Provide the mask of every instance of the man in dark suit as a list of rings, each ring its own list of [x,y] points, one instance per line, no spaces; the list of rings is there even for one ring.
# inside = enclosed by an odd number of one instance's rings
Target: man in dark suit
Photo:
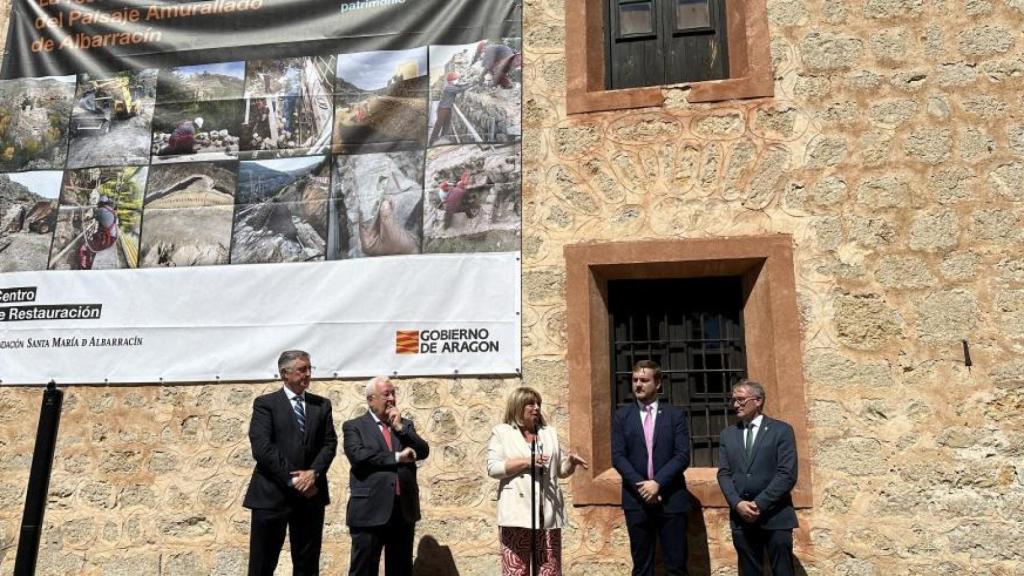
[[[343,423],[343,447],[350,464],[350,497],[347,509],[347,520],[352,540],[350,568],[349,574],[353,576],[377,576],[382,548],[385,555],[385,575],[390,576],[408,576],[412,574],[412,553],[415,523],[421,518],[415,462],[429,457],[429,446],[416,432],[413,422],[402,417],[396,406],[395,388],[387,377],[375,377],[366,386],[368,413]]]
[[[745,576],[761,576],[764,553],[767,549],[773,576],[789,576],[794,575],[792,531],[798,524],[790,493],[797,481],[797,457],[794,432],[790,424],[762,415],[766,393],[760,384],[751,380],[742,380],[732,388],[732,402],[739,418],[737,424],[724,430],[720,437],[720,464],[718,474],[719,485],[730,507],[731,532],[741,574]]]
[[[690,460],[689,435],[684,410],[658,401],[661,390],[661,372],[658,363],[645,359],[633,366],[632,383],[636,402],[618,409],[613,417],[612,438],[612,463],[622,478],[622,501],[630,542],[634,576],[653,575],[656,543],[660,538],[667,574],[674,576],[687,574],[687,515],[689,508],[688,494],[683,474]]]
[[[251,510],[250,554],[248,572],[250,576],[273,576],[287,530],[290,536],[293,571],[295,575],[318,575],[325,507],[329,502],[327,472],[336,454],[337,438],[333,422],[331,401],[326,398],[307,392],[310,383],[311,367],[308,353],[298,350],[289,350],[280,355],[277,365],[284,384],[283,389],[255,398],[249,431],[252,451],[256,464],[243,504]]]

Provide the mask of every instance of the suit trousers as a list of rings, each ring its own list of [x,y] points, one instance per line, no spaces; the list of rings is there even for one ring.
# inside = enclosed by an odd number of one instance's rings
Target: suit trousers
[[[732,535],[734,546],[738,554],[739,572],[741,576],[761,576],[765,551],[767,551],[771,566],[771,575],[776,576],[794,576],[792,529],[768,530],[753,526],[746,526],[741,528],[733,528]]]
[[[654,572],[656,543],[660,540],[662,547],[666,572],[667,576],[687,576],[687,514],[666,514],[658,508],[649,508],[644,510],[625,510],[625,516],[630,543],[633,566],[632,576],[652,576]]]
[[[293,506],[277,509],[251,509],[250,555],[248,569],[248,576],[273,576],[285,538],[286,528],[289,536],[294,576],[314,576],[319,574],[319,564],[325,508],[320,501],[297,501]]]
[[[352,542],[349,576],[378,576],[382,548],[385,556],[385,576],[410,576],[412,572],[412,557],[415,523],[406,521],[403,515],[397,494],[387,525],[371,527],[350,527]]]

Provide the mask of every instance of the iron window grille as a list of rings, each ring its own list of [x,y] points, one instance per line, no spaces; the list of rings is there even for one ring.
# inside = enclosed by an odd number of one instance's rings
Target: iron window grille
[[[634,402],[631,383],[632,366],[639,360],[648,359],[658,362],[662,369],[662,391],[660,400],[686,409],[691,443],[691,467],[718,467],[719,433],[732,422],[731,386],[746,375],[746,358],[743,324],[743,288],[739,277],[687,278],[627,280],[611,280],[608,284],[609,328],[612,365],[612,394],[615,408]]]

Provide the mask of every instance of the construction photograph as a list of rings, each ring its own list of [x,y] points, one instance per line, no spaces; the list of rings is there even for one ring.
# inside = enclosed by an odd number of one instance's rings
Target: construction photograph
[[[380,51],[340,54],[337,60],[337,77],[335,91],[334,151],[338,153],[379,152],[420,148],[424,147],[427,119],[428,76],[427,71],[427,47],[395,51]]]
[[[65,172],[54,235],[50,253],[49,268],[53,270],[90,270],[136,268],[138,260],[138,243],[141,220],[142,196],[149,168],[145,166],[130,166],[80,169]]]
[[[474,43],[453,46],[443,45],[430,47],[430,124],[429,145],[506,142],[520,140],[522,133],[520,113],[522,93],[522,73],[521,38],[507,38],[499,41],[482,40]]]
[[[276,158],[327,153],[330,149],[332,130],[332,95],[334,87],[335,63],[334,55],[313,57],[249,62],[245,98],[245,114],[242,125],[239,157],[244,160]]]
[[[164,69],[160,71],[157,89],[157,101],[162,104],[177,102],[191,102],[242,98],[244,89],[245,69],[245,61],[236,61],[210,64],[205,64]]]
[[[240,162],[231,252],[231,264],[300,262],[323,260],[326,252],[327,224],[327,207],[330,185],[330,156],[318,156],[258,161]]]
[[[75,76],[68,76],[0,81],[0,171],[62,169],[66,160],[69,121],[75,90]]]
[[[416,254],[421,251],[423,206],[422,170],[424,151],[400,151],[387,153],[336,156],[330,211],[331,226],[328,237],[328,259],[336,259],[405,254]]]
[[[70,124],[70,140],[66,167],[71,169],[95,166],[119,166],[148,163],[150,155],[149,148],[151,124],[153,119],[158,69],[145,69],[136,71],[124,71],[105,78],[94,78],[87,74],[79,75]]]
[[[153,164],[173,162],[213,161],[236,159],[239,148],[241,125],[243,113],[243,101],[239,99],[186,102],[159,103],[154,117],[151,148]]]
[[[139,267],[166,267],[228,264],[234,209],[234,195],[237,182],[238,161],[221,162],[190,162],[151,167],[146,189],[140,249]]]
[[[521,223],[520,177],[521,162],[518,144],[499,145],[472,145],[437,147],[426,152],[424,220],[424,252],[487,252],[509,250],[519,246]]]
[[[0,272],[43,270],[47,268],[48,256],[57,214],[57,206],[62,175],[62,171],[31,171],[0,175]]]

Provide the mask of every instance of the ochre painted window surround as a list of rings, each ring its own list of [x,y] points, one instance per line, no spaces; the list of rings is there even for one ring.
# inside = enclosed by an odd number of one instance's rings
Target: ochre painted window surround
[[[572,114],[612,110],[662,106],[665,99],[665,87],[648,87],[613,90],[606,90],[604,14],[606,0],[565,0],[566,18],[566,35],[567,113]],[[690,91],[686,98],[690,103],[710,102],[773,96],[773,87],[766,0],[727,0],[726,11],[730,79],[672,85],[671,88],[689,87]]]
[[[791,236],[785,235],[567,245],[565,249],[567,314],[570,434],[574,445],[580,447],[591,464],[590,470],[578,470],[571,479],[575,505],[611,505],[620,503],[620,477],[612,467],[610,450],[611,378],[607,293],[607,282],[616,279],[739,276],[744,286],[743,312],[748,375],[765,386],[767,397],[765,414],[789,422],[795,430],[799,457],[799,477],[793,496],[796,507],[811,507],[810,454],[803,378],[801,333],[796,299]],[[727,507],[716,482],[716,468],[690,468],[686,473],[688,488],[704,507]]]

